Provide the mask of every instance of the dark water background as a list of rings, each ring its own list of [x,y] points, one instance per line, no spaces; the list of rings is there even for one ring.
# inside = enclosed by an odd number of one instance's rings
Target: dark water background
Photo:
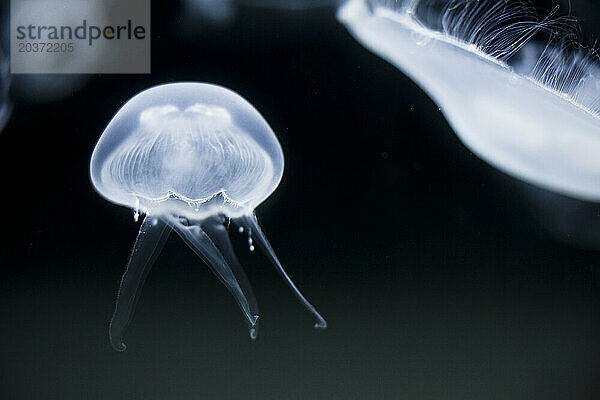
[[[5,399],[403,399],[599,399],[600,387],[600,206],[573,201],[518,182],[485,164],[461,144],[431,100],[403,74],[356,43],[334,19],[330,8],[301,13],[241,8],[233,26],[208,28],[199,22],[197,35],[185,35],[179,7],[174,2],[152,3],[152,75],[94,76],[88,86],[61,102],[41,104],[16,102],[13,118],[0,137],[0,183],[2,187],[2,235],[0,259],[0,398]],[[158,83],[185,80],[216,82],[235,90],[252,102],[274,129],[286,154],[286,169],[280,188],[256,211],[272,244],[294,280],[329,321],[327,331],[312,330],[312,317],[300,306],[261,253],[248,253],[244,237],[231,230],[236,250],[254,288],[262,312],[259,338],[251,343],[235,301],[196,256],[174,234],[150,274],[126,337],[127,352],[115,353],[108,342],[107,331],[120,278],[138,229],[129,210],[108,203],[95,193],[88,180],[88,161],[98,136],[121,104],[139,91]],[[573,0],[573,13],[583,17],[584,35],[599,34],[600,6]]]

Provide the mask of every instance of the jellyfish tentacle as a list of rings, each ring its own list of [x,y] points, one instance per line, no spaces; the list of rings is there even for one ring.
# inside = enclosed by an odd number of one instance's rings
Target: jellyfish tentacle
[[[323,329],[327,328],[327,323],[325,320],[311,303],[305,298],[284,269],[262,230],[254,213],[253,214],[242,217],[242,221],[248,226],[252,233],[255,236],[256,242],[261,248],[292,290],[300,302],[316,317],[317,321],[313,327]]]
[[[257,307],[252,307],[256,305],[252,292],[246,293],[243,291],[235,275],[232,270],[232,266],[224,256],[221,251],[200,225],[184,225],[177,217],[171,216],[164,218],[174,230],[195,253],[209,266],[212,271],[228,289],[235,299],[247,320],[251,339],[255,339],[257,334],[257,325],[259,316],[257,313]]]
[[[122,278],[119,289],[114,312],[109,327],[109,338],[114,349],[120,352],[124,351],[126,347],[122,340],[123,334],[130,321],[140,295],[142,287],[149,272],[165,244],[171,230],[169,226],[160,219],[150,215],[146,215],[143,221],[138,234],[125,271]]]
[[[220,251],[222,255],[228,264],[248,302],[250,311],[254,315],[259,315],[259,308],[252,288],[246,274],[238,260],[234,252],[233,247],[229,238],[227,229],[218,217],[210,217],[201,222],[201,228],[213,242]]]

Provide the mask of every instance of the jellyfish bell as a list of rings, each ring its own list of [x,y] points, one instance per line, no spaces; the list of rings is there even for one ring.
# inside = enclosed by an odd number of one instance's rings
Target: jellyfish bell
[[[250,234],[249,242],[260,246],[299,299],[317,319],[316,327],[325,328],[326,322],[298,290],[281,265],[260,227],[253,210],[274,191],[282,177],[284,162],[282,150],[271,128],[254,107],[233,91],[213,84],[186,82],[155,86],[134,96],[115,115],[99,139],[90,160],[90,177],[95,190],[109,201],[134,209],[136,217],[141,213],[145,216],[120,287],[115,311],[110,328],[111,342],[117,351],[126,349],[121,339],[132,313],[143,282],[171,230],[175,230],[192,250],[205,261],[230,291],[245,315],[252,339],[256,337],[259,314],[253,292],[235,255],[223,224],[225,218],[231,218]]]
[[[112,202],[135,208],[153,215],[177,206],[180,215],[193,219],[206,216],[217,200],[222,200],[219,209],[228,216],[235,218],[249,213],[275,190],[283,174],[283,153],[275,136],[266,122],[250,104],[233,92],[219,86],[199,83],[175,83],[151,88],[135,96],[122,107],[109,124],[100,138],[92,156],[91,167],[91,179],[98,192]]]
[[[506,173],[544,188],[579,199],[596,201],[600,200],[600,129],[599,70],[588,57],[569,54],[552,45],[537,47],[531,39],[541,31],[554,29],[561,25],[550,18],[535,19],[533,9],[521,1],[423,1],[349,0],[338,10],[337,17],[360,43],[397,67],[414,80],[435,101],[453,129],[466,146],[483,159]],[[519,55],[514,66],[508,62],[515,54]]]

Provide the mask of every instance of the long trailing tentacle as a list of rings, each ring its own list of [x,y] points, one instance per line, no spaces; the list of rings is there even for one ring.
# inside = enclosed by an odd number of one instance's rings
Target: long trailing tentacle
[[[212,241],[219,250],[221,254],[230,268],[242,292],[248,303],[251,314],[255,316],[259,316],[259,310],[253,290],[245,273],[235,254],[226,228],[219,217],[210,217],[202,221],[201,226],[202,229]],[[257,325],[254,326],[256,331]]]
[[[259,316],[256,312],[257,310],[253,296],[249,299],[239,283],[232,270],[232,265],[226,260],[221,251],[202,228],[198,225],[185,225],[182,220],[173,216],[164,216],[165,220],[179,235],[184,241],[211,269],[214,273],[228,289],[234,297],[246,318],[249,328],[250,337],[255,340],[257,333],[257,324]]]
[[[326,328],[327,324],[325,320],[308,300],[301,293],[282,266],[261,228],[255,215],[256,214],[253,214],[242,217],[243,221],[251,231],[257,243],[265,253],[292,290],[299,300],[317,319],[317,321],[314,326],[322,329]]]
[[[111,344],[116,351],[124,351],[126,347],[122,340],[123,334],[128,325],[140,295],[141,289],[150,270],[165,244],[171,230],[169,226],[160,219],[150,215],[146,215],[137,236],[136,241],[130,256],[126,270],[121,280],[114,313],[109,326],[109,335]]]

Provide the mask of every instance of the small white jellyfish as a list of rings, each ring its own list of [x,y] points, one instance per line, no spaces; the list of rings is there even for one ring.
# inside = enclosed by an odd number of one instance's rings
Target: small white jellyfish
[[[99,139],[91,157],[90,172],[92,184],[98,193],[111,202],[132,208],[136,217],[142,212],[145,216],[121,283],[114,313],[109,330],[111,343],[116,350],[123,351],[122,335],[129,322],[146,275],[160,252],[170,231],[174,229],[190,248],[206,263],[233,295],[246,318],[252,339],[256,338],[259,313],[252,289],[233,251],[224,222],[229,217],[241,226],[239,232],[248,231],[250,248],[255,244],[263,250],[302,303],[317,319],[316,328],[325,328],[327,323],[298,290],[283,268],[257,222],[254,209],[274,191],[282,177],[284,162],[282,150],[276,137],[267,123],[252,105],[232,91],[217,85],[187,82],[155,86],[134,96],[114,116]]]
[[[549,190],[584,200],[600,201],[600,69],[592,57],[581,52],[569,52],[562,44],[572,39],[556,37],[568,33],[564,26],[570,24],[569,19],[537,18],[534,8],[522,0],[348,0],[338,11],[337,16],[359,42],[406,73],[435,101],[453,129],[466,146],[483,159],[506,173]],[[531,39],[542,32],[552,38],[545,45],[536,44]]]

